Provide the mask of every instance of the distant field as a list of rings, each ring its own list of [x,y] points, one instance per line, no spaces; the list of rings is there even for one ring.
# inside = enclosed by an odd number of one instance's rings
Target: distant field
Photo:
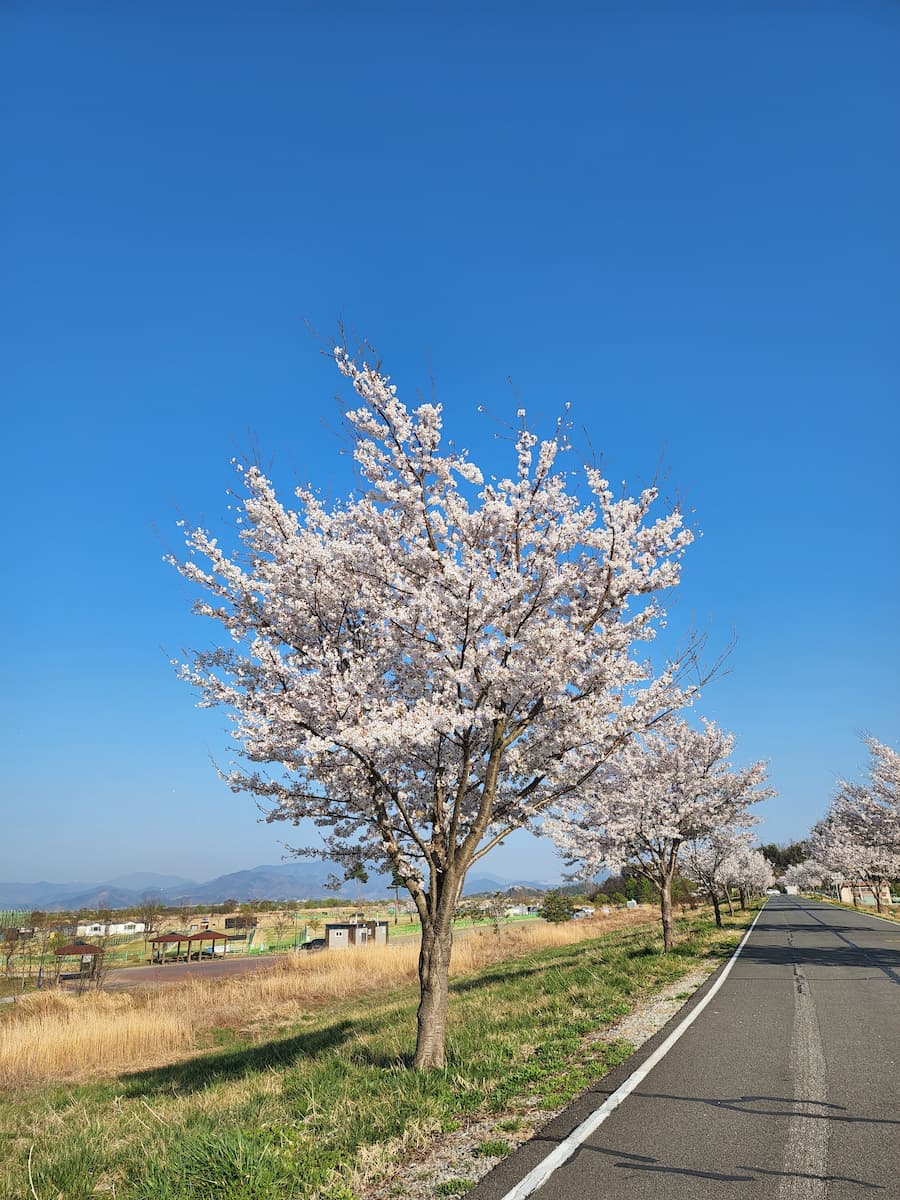
[[[228,942],[228,955],[242,955],[281,954],[295,949],[305,941],[323,935],[325,923],[347,921],[356,910],[353,906],[324,910],[308,910],[286,919],[274,913],[259,914],[259,925],[248,936],[238,935]],[[148,961],[149,949],[142,936],[117,935],[104,939],[83,939],[101,941],[105,948],[104,962],[107,970],[144,964]],[[23,990],[22,980],[35,981],[42,959],[33,943],[12,956],[10,962],[10,980],[0,979],[0,995]],[[388,920],[390,939],[418,938],[420,930],[419,922],[406,919],[395,923],[387,911],[364,905],[366,920]],[[44,955],[44,975],[52,977],[56,971],[51,942],[49,951]],[[163,930],[185,928],[185,922],[179,922],[174,915],[160,924]],[[534,915],[504,918],[503,925],[541,919]],[[467,918],[454,922],[456,929],[471,929],[474,923]],[[16,914],[16,924],[27,922],[27,914]],[[488,921],[478,921],[473,927],[487,928]],[[216,928],[214,915],[212,928]]]

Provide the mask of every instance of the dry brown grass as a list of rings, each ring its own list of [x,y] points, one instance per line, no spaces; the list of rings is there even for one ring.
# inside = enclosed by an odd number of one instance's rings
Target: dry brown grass
[[[271,1033],[277,1026],[296,1020],[298,1012],[412,983],[416,980],[418,945],[409,942],[357,951],[328,951],[313,955],[288,955],[273,969],[217,980],[191,974],[180,984],[130,992],[92,992],[81,996],[60,992],[44,992],[25,996],[0,1019],[0,1085],[11,1087],[34,1083],[87,1078],[161,1065],[196,1053],[201,1035],[213,1029],[233,1028],[249,1033]],[[537,921],[504,927],[499,937],[491,930],[480,930],[456,939],[451,974],[462,974],[547,947],[567,945],[653,918],[652,909],[638,908],[588,920],[552,925]]]
[[[129,1064],[151,1061],[192,1049],[195,1030],[183,1011],[166,1003],[162,994],[139,1001],[130,994],[92,993],[88,998],[55,991],[25,996],[0,1026],[0,1083],[13,1085],[29,1081],[72,1078],[87,1071],[92,1074],[113,1072]]]

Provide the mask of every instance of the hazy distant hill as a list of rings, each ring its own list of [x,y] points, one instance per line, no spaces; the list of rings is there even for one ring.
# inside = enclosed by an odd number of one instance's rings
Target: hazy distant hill
[[[30,883],[0,882],[0,909],[41,909],[45,911],[131,907],[150,894],[164,904],[218,904],[228,899],[239,901],[305,899],[325,896],[328,877],[338,872],[334,864],[302,860],[282,864],[266,865],[223,875],[204,883],[197,883],[174,876],[143,872],[121,876],[102,883]],[[464,887],[467,895],[506,890],[514,886],[535,890],[551,887],[553,883],[513,880],[484,875],[470,878]],[[390,877],[372,874],[361,890],[362,898],[373,899],[389,894]],[[356,883],[344,883],[339,894],[351,899],[357,895]]]
[[[243,900],[266,899],[273,900],[316,897],[328,894],[325,887],[329,877],[340,872],[334,864],[306,860],[275,865],[265,865],[220,876],[194,888],[191,893],[193,903],[219,903],[228,898]],[[362,886],[362,895],[368,898],[385,895],[388,881],[371,875],[369,882]],[[339,895],[356,896],[356,883],[349,883],[342,886]]]
[[[119,884],[138,882],[138,886],[113,886],[108,883],[93,884],[85,883],[0,883],[0,907],[41,909],[120,908],[135,905],[148,894],[165,904],[216,904],[228,899],[240,901],[306,898],[325,895],[327,878],[337,871],[333,864],[306,861],[262,866],[223,875],[204,883],[197,883],[171,876],[161,876],[145,873],[120,877]],[[372,898],[386,894],[389,880],[374,876],[362,888],[363,897]],[[340,891],[349,897],[356,896],[356,884],[347,884]],[[152,883],[154,879],[176,880],[164,886]]]
[[[196,882],[179,876],[162,874],[151,872],[136,872],[102,881],[101,886],[122,889],[129,891],[155,892],[159,890],[197,886]]]
[[[467,878],[464,888],[464,895],[476,895],[497,892],[506,892],[513,888],[528,891],[543,891],[559,886],[559,881],[543,881],[513,880],[492,876],[474,876]]]
[[[278,900],[323,896],[328,876],[336,872],[334,865],[315,862],[293,862],[285,864],[267,865],[223,875],[204,883],[198,883],[175,876],[141,872],[104,883],[0,883],[0,908],[21,908],[50,910],[88,908],[122,908],[136,905],[146,896],[151,896],[165,904],[216,904],[228,899],[243,901],[266,899]],[[388,881],[374,877],[362,888],[364,897],[386,895]],[[355,885],[347,885],[343,891],[348,897],[357,895]]]

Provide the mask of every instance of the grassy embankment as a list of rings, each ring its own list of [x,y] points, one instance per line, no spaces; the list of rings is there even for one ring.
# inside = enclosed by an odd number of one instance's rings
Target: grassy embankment
[[[415,1043],[415,947],[409,946],[323,954],[241,979],[197,981],[145,994],[34,995],[0,1013],[0,1195],[11,1200],[85,1200],[108,1194],[122,1200],[292,1200],[316,1196],[337,1200],[365,1194],[365,1181],[387,1173],[423,1143],[476,1114],[496,1115],[494,1152],[502,1151],[503,1129],[521,1128],[529,1110],[559,1106],[629,1054],[629,1044],[586,1038],[654,991],[733,948],[746,921],[738,916],[719,932],[704,914],[682,920],[676,952],[664,957],[657,922],[647,910],[597,921],[534,927],[468,937],[455,948],[448,1067],[423,1076],[406,1070]]]

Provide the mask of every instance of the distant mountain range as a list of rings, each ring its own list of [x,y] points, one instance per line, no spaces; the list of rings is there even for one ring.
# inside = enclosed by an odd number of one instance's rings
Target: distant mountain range
[[[0,882],[0,909],[18,909],[52,911],[107,908],[116,909],[135,906],[148,896],[166,905],[220,904],[229,899],[237,901],[304,899],[325,897],[328,877],[339,872],[334,864],[315,861],[298,861],[282,864],[261,866],[219,876],[202,884],[176,876],[145,872],[119,876],[99,883],[55,883],[43,881],[34,883]],[[519,888],[543,891],[555,883],[504,879],[496,876],[483,875],[468,879],[464,891],[468,895]],[[376,899],[390,894],[390,877],[372,874],[360,892],[364,899]],[[350,882],[343,885],[339,894],[351,899],[357,896],[357,884]]]

